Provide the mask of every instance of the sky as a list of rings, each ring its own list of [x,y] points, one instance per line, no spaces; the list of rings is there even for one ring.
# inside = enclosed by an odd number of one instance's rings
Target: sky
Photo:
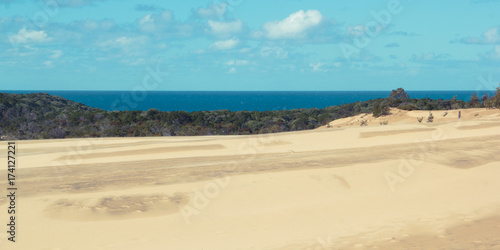
[[[390,90],[400,87],[411,90],[492,90],[500,85],[500,0],[443,0],[439,1],[387,0],[275,0],[271,1],[253,0],[200,1],[196,0],[173,1],[93,0],[0,0],[0,90],[112,90],[185,91],[326,91],[349,90]]]

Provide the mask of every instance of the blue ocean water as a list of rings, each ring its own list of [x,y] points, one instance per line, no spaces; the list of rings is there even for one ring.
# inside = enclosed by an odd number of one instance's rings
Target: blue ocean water
[[[225,109],[233,111],[247,110],[251,111],[286,110],[302,108],[321,108],[377,98],[386,98],[391,91],[285,91],[274,92],[268,91],[263,92],[245,91],[155,91],[143,92],[121,91],[0,91],[6,93],[37,93],[42,92],[63,97],[73,101],[82,103],[88,106],[109,110],[140,110],[145,111],[151,108],[155,108],[161,111],[182,111],[220,110]],[[468,101],[475,91],[407,91],[411,98],[451,99],[455,95],[458,99]],[[494,92],[478,92],[479,97],[484,94],[494,95]]]

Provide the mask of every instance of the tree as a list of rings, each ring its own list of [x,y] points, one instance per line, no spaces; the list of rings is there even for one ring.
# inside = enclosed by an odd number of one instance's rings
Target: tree
[[[488,109],[494,108],[493,107],[493,99],[491,98],[487,98],[489,99],[485,99],[483,102],[484,107]]]
[[[476,93],[473,93],[471,96],[469,103],[469,107],[479,107],[480,103],[479,97],[478,97]]]
[[[380,102],[376,102],[373,108],[373,116],[376,117],[387,115],[388,115],[390,110],[388,105],[386,101],[382,101]]]
[[[64,138],[66,137],[66,133],[65,129],[63,129],[59,127],[57,127],[53,128],[53,129],[49,131],[49,136],[50,134],[51,138],[56,138],[56,139],[60,138]]]
[[[489,99],[489,97],[488,93],[485,93],[481,98],[481,102],[485,103],[484,102]]]
[[[460,108],[460,106],[457,99],[457,98],[456,94],[450,101],[451,110],[452,109],[456,109]]]
[[[390,93],[390,97],[392,97],[396,99],[397,100],[404,100],[402,101],[409,99],[409,95],[407,94],[403,88],[399,88],[395,90],[394,90]]]
[[[147,119],[154,120],[159,119],[160,114],[161,114],[159,110],[154,108],[149,109],[146,113],[146,115]]]
[[[494,107],[500,108],[500,87],[497,88],[497,92],[496,94],[492,99],[492,103]]]
[[[399,88],[395,90],[392,90],[389,97],[387,99],[386,97],[387,104],[391,107],[396,107],[410,98],[403,88]]]

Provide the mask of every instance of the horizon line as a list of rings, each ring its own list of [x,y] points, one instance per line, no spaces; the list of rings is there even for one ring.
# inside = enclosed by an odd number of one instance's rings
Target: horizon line
[[[149,92],[382,92],[395,90],[393,89],[391,90],[143,90]],[[90,92],[110,92],[114,91],[119,92],[117,91],[128,92],[133,92],[136,90],[0,90],[0,92],[9,91],[35,91],[39,92],[52,91],[68,91],[81,92],[85,91]],[[498,89],[468,90],[405,90],[406,91],[413,91],[411,92],[420,91],[430,92],[435,91],[473,91],[477,92],[488,91],[495,91]]]

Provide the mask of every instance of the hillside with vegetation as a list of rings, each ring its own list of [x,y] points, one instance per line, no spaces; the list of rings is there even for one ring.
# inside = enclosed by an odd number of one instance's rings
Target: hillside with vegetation
[[[449,100],[415,99],[410,98],[402,88],[390,92],[389,97],[328,107],[321,109],[316,108],[272,111],[231,111],[227,110],[187,112],[183,111],[164,112],[153,109],[146,111],[107,111],[86,106],[80,103],[74,102],[58,96],[54,96],[43,93],[33,94],[12,94],[0,93],[0,136],[4,139],[40,139],[63,138],[109,137],[178,136],[209,135],[233,135],[271,133],[312,129],[325,125],[334,120],[364,113],[372,113],[376,116],[388,115],[390,106],[406,110],[444,110],[485,107],[490,108],[500,108],[500,87],[497,91],[496,95],[491,97],[473,95],[468,103],[454,98]]]

